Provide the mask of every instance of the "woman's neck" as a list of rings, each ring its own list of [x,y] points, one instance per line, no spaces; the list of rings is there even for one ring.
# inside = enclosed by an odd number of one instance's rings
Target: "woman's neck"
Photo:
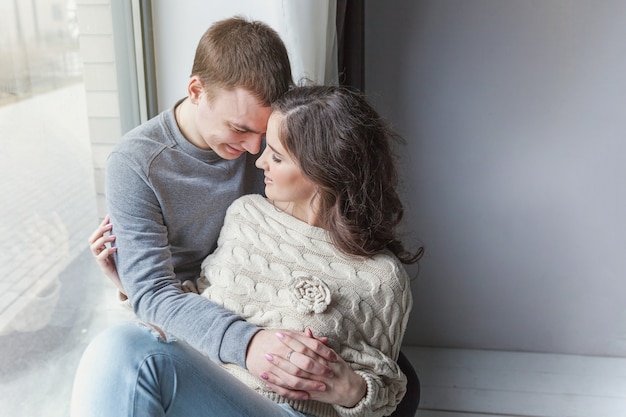
[[[318,206],[311,201],[300,203],[289,201],[282,201],[278,202],[269,200],[271,203],[280,210],[312,226],[320,227],[318,211],[314,206]]]

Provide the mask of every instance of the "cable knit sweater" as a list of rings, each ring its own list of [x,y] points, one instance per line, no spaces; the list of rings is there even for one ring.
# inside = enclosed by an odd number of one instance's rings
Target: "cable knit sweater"
[[[277,402],[287,402],[298,411],[320,417],[384,416],[390,414],[405,393],[406,379],[396,363],[412,303],[408,277],[401,263],[390,253],[367,258],[344,255],[334,246],[324,230],[310,225],[280,211],[260,195],[248,195],[238,199],[228,209],[216,251],[204,260],[198,288],[204,296],[239,314],[249,322],[264,328],[285,328],[301,331],[308,327],[315,335],[330,337],[329,345],[367,382],[367,394],[355,407],[350,408],[313,401],[297,401],[287,400],[264,388],[264,382],[237,365],[225,364],[225,368],[256,391]]]

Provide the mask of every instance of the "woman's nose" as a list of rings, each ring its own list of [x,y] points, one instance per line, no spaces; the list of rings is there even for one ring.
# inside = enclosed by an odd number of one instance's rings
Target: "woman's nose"
[[[255,166],[260,169],[265,169],[266,164],[265,161],[265,152],[263,152],[257,159],[255,163]]]

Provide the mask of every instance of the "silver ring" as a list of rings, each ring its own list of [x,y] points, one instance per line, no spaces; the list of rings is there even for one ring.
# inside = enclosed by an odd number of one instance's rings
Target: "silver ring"
[[[292,350],[286,355],[286,359],[289,361],[290,361],[291,355],[295,352]]]

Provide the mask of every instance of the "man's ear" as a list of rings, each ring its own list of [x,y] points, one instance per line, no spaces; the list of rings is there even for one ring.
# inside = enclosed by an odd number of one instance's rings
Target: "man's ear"
[[[198,76],[192,76],[189,81],[188,86],[188,96],[193,104],[198,104],[198,102],[204,92],[204,87],[202,82]]]

